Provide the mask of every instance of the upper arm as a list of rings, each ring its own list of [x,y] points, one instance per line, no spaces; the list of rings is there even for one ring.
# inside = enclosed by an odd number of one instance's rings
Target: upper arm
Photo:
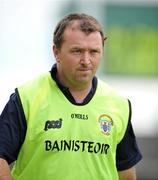
[[[142,159],[142,156],[137,144],[136,138],[134,132],[131,121],[131,112],[130,114],[128,124],[125,134],[123,138],[119,144],[117,145],[116,156],[116,160],[117,170],[119,171],[123,171],[128,169],[134,166],[139,161]],[[129,103],[130,113],[131,111],[131,107]]]
[[[118,170],[119,180],[136,180],[136,174],[135,167],[133,167],[128,169],[127,170],[119,171]]]
[[[18,98],[16,94],[12,94],[1,115],[0,116],[0,157],[6,160],[9,164],[16,160],[21,146],[23,142],[25,135],[26,127],[26,123],[24,119],[25,119],[21,109],[20,110],[20,106]]]

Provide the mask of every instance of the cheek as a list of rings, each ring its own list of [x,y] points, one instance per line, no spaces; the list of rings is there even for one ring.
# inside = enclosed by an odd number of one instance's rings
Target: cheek
[[[63,70],[66,74],[70,74],[73,73],[74,69],[75,69],[76,65],[74,60],[68,57],[65,57],[65,58],[61,60],[61,66]]]
[[[100,62],[100,57],[98,59],[97,57],[93,63],[93,66],[97,68]]]
[[[66,68],[70,70],[71,68],[72,70],[76,68],[74,67],[77,67],[79,63],[79,60],[78,59],[71,56],[65,56],[63,60],[63,63],[65,67],[68,67]]]

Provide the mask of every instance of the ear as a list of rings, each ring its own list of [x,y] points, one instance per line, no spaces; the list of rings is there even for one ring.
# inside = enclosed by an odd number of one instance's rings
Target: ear
[[[57,62],[61,61],[59,59],[59,50],[54,44],[53,46],[52,50],[53,48],[53,53],[56,60],[56,62]]]
[[[107,37],[104,37],[104,41],[106,41]]]

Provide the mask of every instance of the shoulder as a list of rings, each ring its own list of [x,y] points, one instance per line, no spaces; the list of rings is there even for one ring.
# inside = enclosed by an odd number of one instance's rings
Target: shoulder
[[[106,100],[110,100],[109,101],[119,105],[121,102],[122,106],[123,104],[127,107],[129,108],[129,102],[127,98],[123,96],[111,86],[105,82],[99,79],[98,78],[98,83],[97,92],[98,94],[103,96],[106,97]]]
[[[25,89],[23,88],[27,89],[28,87],[28,90],[31,86],[31,88],[39,86],[39,84],[43,83],[41,84],[45,83],[51,79],[51,75],[50,72],[48,72],[43,74],[42,74],[35,78],[26,82],[18,87],[16,88],[21,89]]]
[[[121,96],[114,88],[104,81],[100,79],[98,79],[98,90],[99,90],[104,93],[107,93],[108,95],[112,94],[110,95],[120,96],[121,98]]]
[[[20,97],[20,98],[25,97],[25,99],[27,98],[31,98],[31,100],[34,96],[37,97],[39,96],[50,89],[55,86],[55,83],[51,76],[50,72],[49,72],[42,74],[32,80],[26,82],[20,86],[16,88],[16,91]]]

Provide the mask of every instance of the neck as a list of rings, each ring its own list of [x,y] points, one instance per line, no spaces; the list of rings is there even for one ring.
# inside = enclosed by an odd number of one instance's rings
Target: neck
[[[82,89],[72,89],[70,88],[69,90],[72,95],[77,103],[82,103],[84,100],[86,96],[87,96],[91,89],[92,85],[89,86],[89,87]]]
[[[63,86],[68,87],[69,91],[77,103],[82,103],[83,101],[90,91],[92,86],[92,82],[88,83],[90,84],[86,83],[85,84],[81,82],[80,84],[68,84],[63,81],[57,73],[57,77],[60,82]]]
[[[80,81],[82,82],[73,81],[71,82],[66,79],[65,78],[64,74],[63,76],[62,73],[59,72],[59,68],[56,75],[57,77],[57,78],[63,86],[67,87],[69,90],[69,91],[77,103],[82,103],[83,101],[90,91],[92,86],[92,80],[88,82],[84,82]]]

